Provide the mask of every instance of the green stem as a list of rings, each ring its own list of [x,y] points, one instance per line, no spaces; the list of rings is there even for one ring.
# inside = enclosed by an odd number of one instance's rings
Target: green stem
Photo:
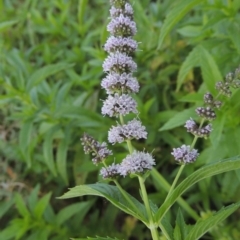
[[[170,190],[171,186],[161,174],[154,168],[151,171],[151,175],[156,182],[160,183],[162,189],[163,188],[167,193]],[[194,219],[197,220],[200,218],[198,215],[185,200],[181,197],[179,197],[177,201],[180,206]]]
[[[141,192],[143,199],[144,204],[147,212],[148,218],[149,221],[147,225],[151,232],[152,238],[154,240],[159,240],[159,237],[157,229],[158,226],[154,223],[152,212],[150,206],[148,199],[148,198],[144,182],[144,179],[140,176],[138,176],[139,181],[140,185]],[[132,140],[126,140],[129,152],[131,155],[133,152],[133,147],[131,141]],[[124,122],[124,119],[122,115],[119,116],[120,120],[120,122],[123,126]],[[135,210],[135,205],[134,208]]]
[[[144,182],[144,179],[140,176],[138,176],[139,181],[142,195],[143,200],[147,213],[149,220],[149,226],[148,226],[151,232],[152,238],[154,240],[158,240],[159,238],[159,237],[156,224],[155,224],[153,219],[152,210],[151,210],[148,198],[147,193]]]
[[[185,166],[185,164],[183,164],[179,169],[177,174],[172,185],[171,186],[166,198],[165,201],[167,201],[167,200],[174,189],[181,174]]]
[[[132,208],[131,210],[135,209],[133,210],[138,213],[139,213],[139,209],[138,209],[130,198],[127,194],[126,191],[123,190],[121,186],[118,182],[117,180],[114,180],[115,185],[117,186],[119,190],[122,194],[126,200],[131,206]]]
[[[167,200],[174,189],[181,174],[185,166],[185,164],[183,164],[179,169],[177,174],[174,180],[173,184],[172,184],[170,189],[165,200],[165,201]],[[194,138],[191,145],[191,149],[193,149],[195,145],[198,138],[198,136],[194,136]],[[202,120],[199,127],[201,128],[204,123],[205,120],[203,118]]]

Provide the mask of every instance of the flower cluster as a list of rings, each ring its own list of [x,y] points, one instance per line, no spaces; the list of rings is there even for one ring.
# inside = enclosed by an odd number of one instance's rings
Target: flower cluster
[[[85,133],[81,139],[82,144],[84,148],[84,152],[87,154],[91,153],[93,157],[92,161],[93,161],[94,164],[97,164],[102,162],[110,155],[112,155],[112,151],[107,148],[107,144],[105,142],[101,143],[98,142],[93,138]]]
[[[147,134],[146,129],[142,124],[140,120],[134,119],[126,123],[124,123],[123,117],[128,114],[131,113],[137,114],[137,104],[131,94],[136,94],[139,90],[139,84],[133,73],[137,70],[137,66],[132,57],[138,46],[138,43],[132,38],[137,32],[136,24],[133,19],[133,9],[127,0],[110,0],[111,7],[110,12],[110,21],[107,26],[107,30],[110,34],[103,48],[109,54],[103,63],[103,71],[108,75],[102,79],[101,85],[108,95],[102,106],[102,115],[107,115],[110,117],[120,117],[120,122],[116,126],[112,126],[108,133],[108,140],[111,144],[120,143],[134,139],[147,139]],[[108,156],[110,152],[106,147],[106,143],[100,144],[93,140],[88,138],[90,137],[86,135],[82,139],[84,147],[86,153],[91,152],[96,157],[92,160],[96,163],[103,162],[105,166],[100,170],[100,175],[104,178],[115,178],[118,176],[124,176],[136,173],[140,174],[151,169],[155,165],[155,161],[149,153],[134,151],[127,156],[120,164],[112,164],[107,166],[104,160]]]
[[[222,102],[213,97],[212,93],[207,92],[203,98],[205,106],[196,108],[196,112],[198,116],[202,118],[201,124],[199,125],[191,118],[185,122],[185,126],[188,132],[192,133],[196,138],[208,138],[212,130],[212,124],[209,123],[204,125],[204,121],[213,121],[216,117],[215,109],[219,109],[222,105]],[[236,88],[240,88],[240,67],[236,69],[235,73],[228,73],[226,76],[225,81],[221,81],[216,83],[216,88],[219,92],[218,96],[222,95],[230,97],[232,93],[230,87]],[[194,162],[199,155],[196,149],[193,149],[189,146],[183,145],[179,148],[174,148],[171,154],[174,156],[175,160],[179,162],[184,164]]]
[[[217,82],[215,87],[219,92],[219,93],[228,97],[230,97],[232,93],[230,87],[236,88],[240,88],[240,66],[235,70],[234,74],[233,72],[228,73],[225,78],[225,81],[221,81]]]
[[[144,126],[143,127],[141,123],[139,120],[133,119],[134,120],[130,121],[126,124],[122,125],[114,126],[109,130],[108,137],[108,141],[113,144],[118,143],[116,142],[120,143],[128,139],[136,139],[147,138],[147,133]]]

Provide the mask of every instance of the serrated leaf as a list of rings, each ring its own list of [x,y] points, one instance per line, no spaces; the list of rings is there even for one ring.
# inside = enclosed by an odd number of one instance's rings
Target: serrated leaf
[[[203,220],[199,220],[192,229],[187,236],[186,240],[198,239],[211,229],[213,227],[218,224],[224,220],[235,211],[240,207],[240,202],[238,202],[238,203],[230,205],[222,209],[213,215],[208,218]]]
[[[173,7],[166,17],[166,18],[163,24],[160,35],[158,44],[158,48],[159,50],[161,46],[164,39],[174,26],[177,23],[196,5],[204,1],[205,0],[180,0],[182,1],[178,1],[174,7],[173,5]]]
[[[173,232],[174,238],[174,240],[185,240],[183,239],[182,239],[180,226],[177,224],[174,229],[174,234]]]
[[[193,117],[194,113],[195,106],[194,108],[190,108],[182,111],[176,114],[175,115],[175,116],[169,119],[159,130],[160,131],[162,131],[169,130],[182,125],[191,117]]]
[[[187,235],[187,228],[185,223],[184,218],[182,214],[180,207],[177,214],[176,223],[176,225],[174,231],[174,239],[177,240],[185,240]]]
[[[63,63],[59,63],[55,64],[52,64],[45,66],[38,70],[33,73],[28,80],[27,88],[27,92],[28,91],[34,86],[38,84],[42,81],[46,79],[48,77],[56,73],[66,69],[69,68],[73,67],[73,64]]]
[[[160,227],[162,231],[167,238],[169,240],[174,239],[173,236],[173,228],[170,222],[166,217],[165,215],[161,222],[161,226]]]
[[[221,161],[209,164],[199,169],[186,178],[185,180],[180,183],[170,195],[167,201],[162,204],[155,216],[156,221],[160,222],[162,218],[166,213],[168,210],[185,191],[193,185],[203,179],[222,173],[234,170],[240,169],[240,156],[236,156],[236,157],[231,158]]]
[[[142,204],[136,199],[126,192],[125,193],[132,202],[134,204],[134,208],[133,210],[133,206],[129,203],[118,189],[117,187],[110,185],[102,183],[96,183],[98,184],[80,185],[70,189],[67,193],[60,197],[60,199],[63,199],[77,197],[88,195],[104,197],[105,198],[109,201],[115,206],[125,212],[139,219],[145,223],[147,222],[146,217],[146,211],[144,205]]]

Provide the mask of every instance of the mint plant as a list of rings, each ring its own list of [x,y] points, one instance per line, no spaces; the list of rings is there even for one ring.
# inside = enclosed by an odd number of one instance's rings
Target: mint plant
[[[188,188],[205,178],[210,177],[225,172],[235,170],[240,168],[240,156],[212,163],[201,168],[194,172],[177,185],[180,176],[182,172],[187,164],[193,164],[197,159],[200,153],[196,147],[196,143],[199,138],[208,138],[213,130],[217,132],[217,129],[213,129],[211,122],[217,117],[217,112],[224,104],[222,96],[227,97],[231,97],[231,88],[240,88],[240,68],[237,68],[234,73],[227,74],[225,81],[221,81],[217,82],[216,87],[218,94],[214,97],[214,93],[206,92],[203,97],[204,106],[197,107],[195,111],[200,119],[196,121],[191,118],[185,122],[185,129],[194,136],[191,145],[184,144],[181,146],[173,149],[171,153],[180,167],[164,201],[161,206],[155,206],[149,199],[145,183],[151,172],[159,159],[154,159],[154,150],[151,154],[143,150],[135,149],[132,144],[132,140],[147,139],[147,132],[140,119],[140,114],[137,109],[137,103],[134,98],[134,94],[137,94],[140,86],[134,74],[137,69],[137,64],[133,61],[133,56],[138,47],[138,43],[132,38],[137,32],[137,28],[133,18],[133,8],[128,0],[110,0],[111,7],[110,14],[111,19],[107,27],[110,36],[104,46],[104,50],[109,54],[103,63],[103,70],[107,75],[102,81],[101,85],[106,91],[108,95],[102,106],[102,115],[105,117],[112,117],[116,119],[116,125],[111,127],[108,133],[108,142],[111,144],[126,144],[128,151],[125,158],[120,162],[115,162],[113,151],[109,149],[106,142],[100,143],[91,136],[85,133],[81,139],[85,154],[92,154],[92,161],[94,165],[102,164],[100,172],[103,182],[94,184],[77,186],[71,189],[60,198],[69,198],[90,195],[100,196],[105,198],[121,210],[131,215],[139,220],[149,229],[152,239],[156,240],[163,239],[174,239],[191,240],[198,239],[211,229],[215,225],[222,221],[240,207],[240,201],[224,208],[205,219],[201,218],[194,210],[190,208],[192,213],[197,221],[194,225],[186,226],[181,210],[176,218],[176,225],[173,229],[171,222],[165,217],[171,207],[181,196]],[[141,202],[122,188],[120,179],[125,177],[136,177],[139,183]],[[126,116],[130,114],[135,114],[134,118],[128,121]],[[115,186],[110,183],[114,182]]]

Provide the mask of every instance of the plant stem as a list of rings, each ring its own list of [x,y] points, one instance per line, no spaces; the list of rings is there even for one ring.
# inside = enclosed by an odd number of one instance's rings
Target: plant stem
[[[138,213],[139,213],[139,209],[138,209],[130,198],[127,194],[128,193],[124,191],[121,186],[118,182],[117,180],[114,180],[115,185],[117,186],[119,190],[122,194],[126,200],[131,206],[132,208],[131,210],[135,209],[133,210]]]
[[[179,169],[177,174],[172,185],[171,186],[166,198],[165,201],[167,201],[167,200],[174,189],[181,174],[185,166],[185,164],[183,164]]]
[[[165,200],[165,201],[167,200],[174,189],[181,174],[185,166],[185,164],[183,164],[179,169],[177,174],[174,180],[173,184],[172,184],[170,189]],[[194,138],[191,145],[191,149],[193,149],[195,145],[198,138],[198,136],[194,136]],[[204,123],[205,120],[203,118],[202,120],[199,127],[201,128]]]
[[[144,204],[146,208],[147,213],[149,220],[149,228],[151,232],[152,238],[154,240],[158,240],[159,238],[159,237],[156,224],[154,222],[151,208],[150,207],[150,206],[147,194],[144,182],[144,179],[140,176],[138,176],[141,191]]]
[[[161,185],[161,189],[162,187],[167,193],[170,190],[171,186],[163,176],[154,168],[151,171],[151,175],[153,179]],[[197,220],[200,218],[198,215],[185,200],[181,197],[179,197],[177,201],[180,206],[194,219]]]
[[[153,217],[148,198],[147,193],[144,182],[144,179],[140,176],[138,176],[139,181],[140,185],[141,192],[144,204],[147,212],[148,218],[149,221],[147,225],[151,232],[152,238],[154,240],[159,240],[159,237],[157,229],[158,226],[154,223]],[[129,152],[131,155],[133,152],[133,147],[131,141],[132,140],[126,140]],[[122,115],[119,116],[120,120],[120,122],[123,126],[124,122],[124,119]],[[134,209],[136,208],[134,205]]]

